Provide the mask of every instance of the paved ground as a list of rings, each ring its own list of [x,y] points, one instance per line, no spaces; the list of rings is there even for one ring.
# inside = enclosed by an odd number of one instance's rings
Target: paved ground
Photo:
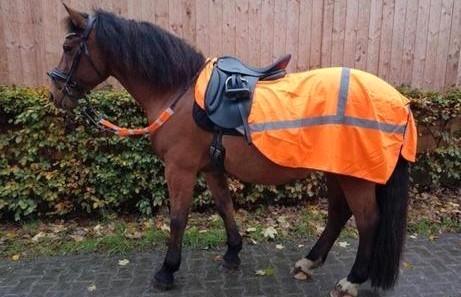
[[[309,282],[295,281],[288,273],[290,267],[308,248],[297,248],[298,243],[290,243],[282,250],[275,249],[275,244],[270,245],[244,246],[242,253],[242,266],[240,271],[229,273],[223,272],[214,258],[223,250],[188,250],[184,251],[182,268],[177,275],[177,287],[171,291],[161,292],[151,287],[151,278],[163,256],[163,251],[131,254],[126,257],[131,263],[121,267],[117,262],[125,257],[101,255],[93,255],[39,258],[35,260],[15,263],[4,261],[0,262],[0,296],[11,297],[34,296],[64,297],[77,296],[125,296],[129,297],[144,296],[204,296],[326,296],[336,281],[346,275],[354,259],[355,243],[346,248],[334,247],[325,265],[316,272],[314,280]],[[399,284],[395,290],[386,292],[375,292],[366,285],[360,291],[361,297],[382,296],[400,296],[461,297],[461,234],[448,234],[434,242],[410,239],[407,244],[407,250]],[[256,270],[268,268],[272,267],[275,275],[262,277],[255,274]]]

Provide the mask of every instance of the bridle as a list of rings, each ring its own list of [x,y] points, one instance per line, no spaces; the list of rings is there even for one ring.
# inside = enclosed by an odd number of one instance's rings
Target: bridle
[[[170,105],[163,111],[157,117],[149,126],[142,128],[129,129],[120,127],[103,118],[91,105],[87,97],[90,89],[78,83],[73,77],[77,69],[82,56],[85,55],[93,69],[102,80],[104,77],[94,63],[90,56],[87,42],[90,33],[96,21],[94,16],[89,15],[87,25],[82,34],[72,33],[66,35],[66,38],[73,36],[80,35],[80,43],[77,52],[73,58],[70,70],[67,73],[56,68],[47,73],[53,82],[63,82],[63,87],[59,89],[63,97],[66,96],[78,103],[79,99],[85,99],[85,104],[82,113],[90,122],[100,129],[111,132],[123,137],[137,135],[147,135],[153,133],[165,123],[174,113],[175,106],[191,86],[209,61],[205,62],[195,76],[178,92],[172,96]]]
[[[70,33],[66,35],[66,38],[80,35],[80,43],[78,47],[77,51],[73,58],[70,69],[67,73],[56,68],[47,73],[53,82],[60,82],[64,83],[60,90],[63,96],[66,96],[75,101],[77,101],[82,98],[86,96],[89,91],[89,89],[83,86],[74,80],[74,75],[76,71],[81,60],[82,55],[85,55],[93,69],[99,77],[99,78],[103,78],[103,76],[94,63],[90,56],[87,42],[90,33],[97,19],[93,16],[89,16],[86,28],[84,30],[82,34],[74,33]]]

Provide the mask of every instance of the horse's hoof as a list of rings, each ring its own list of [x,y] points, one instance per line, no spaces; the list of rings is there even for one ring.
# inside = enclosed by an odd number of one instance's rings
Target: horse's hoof
[[[169,275],[161,270],[155,274],[153,282],[153,286],[158,289],[164,291],[166,291],[172,289],[174,285],[174,279],[173,274]]]
[[[222,269],[226,272],[231,272],[238,271],[240,266],[239,264],[231,262],[228,262],[224,261],[221,265]]]
[[[304,272],[302,271],[300,271],[296,273],[292,273],[294,274],[293,277],[294,279],[302,281],[307,281],[311,279],[312,279],[312,275]]]
[[[331,291],[330,290],[329,296],[332,297],[358,297],[352,295],[347,292],[345,292],[336,288]]]
[[[358,292],[359,284],[355,284],[348,281],[347,278],[344,278],[338,282],[335,287],[330,293],[330,297],[356,297],[358,296]]]

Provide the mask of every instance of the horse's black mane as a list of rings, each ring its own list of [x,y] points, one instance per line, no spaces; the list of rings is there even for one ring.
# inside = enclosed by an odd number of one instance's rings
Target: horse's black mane
[[[97,43],[106,58],[114,64],[132,72],[141,78],[146,79],[156,86],[171,88],[185,85],[192,79],[203,64],[205,60],[203,55],[186,42],[154,24],[132,20],[128,20],[103,10],[97,10],[93,13],[96,19],[95,30]],[[78,31],[68,17],[66,21],[68,30],[72,32]]]

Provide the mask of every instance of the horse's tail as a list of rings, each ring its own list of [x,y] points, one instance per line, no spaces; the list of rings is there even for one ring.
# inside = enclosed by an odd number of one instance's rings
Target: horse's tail
[[[376,194],[380,217],[379,223],[376,230],[373,249],[373,253],[370,264],[370,279],[372,287],[379,287],[383,289],[388,289],[394,286],[398,278],[400,260],[405,239],[407,216],[408,195],[409,187],[409,166],[407,161],[400,156],[397,164],[388,182],[384,185],[378,185],[376,189]]]

